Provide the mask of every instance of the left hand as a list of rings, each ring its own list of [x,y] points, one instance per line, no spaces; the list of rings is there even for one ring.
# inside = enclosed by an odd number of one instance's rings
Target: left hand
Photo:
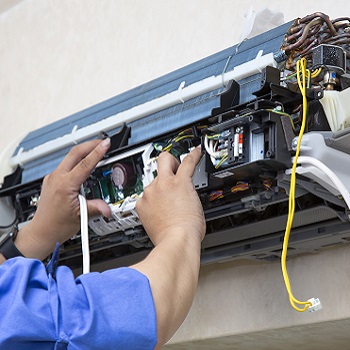
[[[26,256],[40,258],[31,251],[26,254],[24,250],[27,248],[22,242],[26,235],[31,242],[30,245],[36,245],[42,249],[45,258],[53,249],[57,242],[62,243],[70,238],[79,231],[80,225],[80,209],[78,197],[81,185],[88,177],[97,164],[103,157],[109,148],[110,144],[110,139],[104,140],[93,140],[73,147],[67,155],[59,165],[56,170],[44,178],[41,194],[37,210],[32,220],[22,228],[16,240],[16,245],[21,252]],[[111,214],[110,209],[104,201],[95,199],[87,201],[89,216],[102,215],[107,217]]]

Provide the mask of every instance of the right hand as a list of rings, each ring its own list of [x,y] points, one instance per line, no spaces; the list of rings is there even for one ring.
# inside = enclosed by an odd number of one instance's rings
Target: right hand
[[[158,160],[158,176],[154,179],[150,185],[145,188],[143,195],[137,203],[136,208],[138,214],[147,233],[155,246],[159,244],[165,237],[166,233],[186,230],[189,234],[196,235],[200,241],[205,237],[206,225],[202,206],[192,183],[192,178],[195,167],[198,163],[201,157],[201,152],[198,147],[184,158],[181,164],[172,155],[167,152],[161,153]]]

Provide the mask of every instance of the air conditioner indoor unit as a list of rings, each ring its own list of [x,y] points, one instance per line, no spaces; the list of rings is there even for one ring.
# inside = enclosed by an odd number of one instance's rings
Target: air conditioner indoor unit
[[[202,245],[202,264],[242,258],[272,260],[280,257],[289,207],[289,194],[295,198],[296,209],[288,252],[290,255],[316,251],[326,246],[347,243],[350,239],[349,209],[350,203],[350,121],[349,36],[350,24],[348,19],[329,20],[327,16],[317,13],[285,24],[79,112],[30,133],[20,142],[10,159],[3,159],[1,164],[7,161],[13,171],[5,175],[0,192],[0,214],[2,233],[13,224],[24,225],[33,217],[39,200],[43,177],[54,170],[73,145],[103,135],[111,136],[112,146],[106,158],[100,162],[83,187],[87,198],[101,198],[109,204],[113,214],[111,218],[99,217],[89,218],[89,229],[91,260],[94,270],[134,263],[148,254],[152,246],[137,216],[135,205],[143,190],[157,175],[157,157],[161,151],[169,151],[180,160],[195,146],[202,145],[204,153],[192,179],[203,206],[207,223],[207,234]],[[60,261],[73,268],[81,266],[80,233],[61,246]],[[297,186],[291,191],[290,180],[294,171]],[[295,153],[300,153],[297,166],[293,169]]]

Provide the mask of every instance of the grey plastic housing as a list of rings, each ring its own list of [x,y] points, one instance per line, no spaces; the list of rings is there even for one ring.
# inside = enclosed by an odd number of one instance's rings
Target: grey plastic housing
[[[325,132],[310,132],[304,135],[301,142],[300,156],[307,156],[315,158],[323,163],[334,172],[350,193],[350,128],[348,128],[339,133]],[[339,190],[329,178],[329,177],[312,165],[302,165],[297,168],[298,173],[311,179],[320,184],[335,196],[339,196],[340,194]],[[297,138],[295,138],[293,144],[293,148],[295,148],[297,142]]]

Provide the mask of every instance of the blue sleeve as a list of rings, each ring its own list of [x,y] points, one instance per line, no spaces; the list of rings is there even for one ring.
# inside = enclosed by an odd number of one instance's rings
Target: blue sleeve
[[[142,274],[131,268],[122,268],[110,270],[102,273],[90,273],[75,279],[70,269],[62,266],[57,268],[55,279],[47,275],[45,267],[40,261],[21,258],[15,258],[5,262],[0,268],[0,350],[74,350],[89,349],[94,350],[125,349],[154,349],[157,341],[156,334],[156,317],[153,299],[148,279]]]

